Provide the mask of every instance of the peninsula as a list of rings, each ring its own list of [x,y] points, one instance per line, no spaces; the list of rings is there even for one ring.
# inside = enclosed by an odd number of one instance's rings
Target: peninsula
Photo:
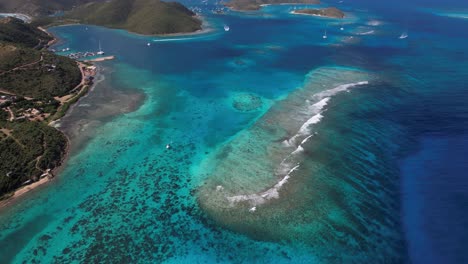
[[[320,0],[232,0],[226,4],[226,6],[234,10],[243,11],[253,11],[258,10],[260,9],[262,5],[285,4],[320,4]]]
[[[47,124],[62,117],[70,106],[85,94],[92,80],[91,72],[86,70],[86,66],[71,59],[56,55],[46,49],[53,38],[43,31],[23,22],[18,19],[9,17],[0,20],[0,198],[10,197],[17,188],[31,184],[37,186],[40,181],[44,181],[53,176],[54,171],[62,162],[66,154],[68,143],[66,136],[61,132]]]
[[[21,194],[35,187],[51,178],[66,156],[69,143],[67,137],[60,131],[50,125],[65,115],[70,106],[88,91],[97,69],[88,62],[81,62],[55,54],[47,49],[55,40],[43,27],[73,23],[83,23],[127,30],[131,32],[148,35],[180,33],[191,33],[201,29],[202,21],[191,11],[181,4],[174,2],[164,2],[157,0],[120,0],[100,1],[78,0],[56,1],[24,1],[0,0],[0,12],[22,13],[33,18],[30,24],[15,17],[0,18],[0,200]],[[107,56],[96,60],[109,60],[115,57]],[[61,11],[66,11],[59,15],[49,16]]]
[[[337,8],[333,7],[328,7],[330,8],[318,9],[305,9],[295,10],[291,13],[295,14],[310,15],[323,17],[336,18],[340,18],[340,19],[345,17],[345,13]]]

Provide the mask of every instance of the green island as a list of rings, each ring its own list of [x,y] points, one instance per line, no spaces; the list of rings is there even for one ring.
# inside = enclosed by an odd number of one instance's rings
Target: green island
[[[320,0],[232,0],[226,4],[226,6],[234,10],[245,11],[253,11],[258,10],[260,9],[262,5],[277,4],[320,4]]]
[[[333,18],[343,18],[345,17],[345,13],[337,8],[335,7],[327,7],[329,8],[319,9],[306,9],[294,10],[293,13],[296,14],[310,15],[317,16]]]
[[[195,14],[180,3],[174,2],[164,2],[157,0],[113,0],[109,2],[95,2],[78,7],[66,15],[66,18],[75,19],[81,23],[97,25],[113,28],[119,28],[127,30],[131,32],[148,35],[178,33],[190,33],[201,29],[202,22],[196,18]]]
[[[16,18],[2,18],[0,22],[0,161],[0,197],[7,198],[11,196],[15,190],[22,186],[53,177],[54,170],[60,165],[66,154],[68,143],[66,136],[61,132],[48,124],[64,115],[69,106],[87,91],[95,72],[90,71],[88,66],[68,58],[56,55],[46,49],[54,39],[47,33]]]
[[[196,14],[178,2],[165,2],[158,0],[111,0],[107,1],[93,0],[56,0],[52,1],[46,0],[0,0],[0,12],[25,14],[33,18],[32,25],[45,27],[69,24],[87,24],[119,29],[123,29],[134,33],[146,35],[157,35],[183,33],[190,33],[198,31],[202,29],[202,22],[196,15]]]
[[[176,2],[165,2],[157,0],[113,0],[109,1],[99,1],[87,3],[76,7],[66,12],[61,16],[49,17],[51,16],[36,18],[32,23],[37,26],[53,26],[67,24],[88,24],[126,30],[130,32],[145,35],[157,35],[183,33],[192,33],[202,29],[202,22],[196,15],[196,14],[181,4]]]

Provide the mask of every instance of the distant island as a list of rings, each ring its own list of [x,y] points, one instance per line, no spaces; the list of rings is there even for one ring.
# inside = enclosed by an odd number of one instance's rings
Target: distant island
[[[37,184],[41,179],[46,180],[53,176],[54,170],[62,163],[67,151],[68,141],[64,134],[47,124],[62,117],[73,103],[86,93],[92,81],[92,70],[87,71],[87,66],[68,58],[57,55],[45,49],[55,40],[49,34],[18,19],[9,17],[0,19],[0,184],[0,197],[5,198],[19,187],[31,184]]]
[[[123,29],[135,33],[145,35],[157,35],[183,33],[190,33],[198,31],[202,29],[202,22],[196,15],[196,14],[181,4],[176,2],[165,2],[158,0],[112,0],[108,1],[90,0],[74,0],[58,1],[38,0],[34,1],[26,0],[0,0],[0,12],[19,13],[23,13],[33,17],[32,25],[36,26],[47,27],[68,24],[86,24],[102,26],[110,28]],[[25,4],[20,6],[20,2]]]
[[[245,11],[253,11],[258,10],[260,9],[262,5],[275,4],[320,4],[320,0],[232,0],[226,4],[226,6],[234,10]]]
[[[157,0],[112,0],[108,1],[98,1],[92,2],[78,6],[64,13],[63,15],[54,17],[49,16],[36,18],[32,23],[37,26],[47,27],[68,24],[88,24],[126,30],[130,32],[145,35],[158,35],[182,33],[192,33],[202,29],[202,22],[196,15],[196,14],[181,4],[176,2],[164,2]]]
[[[72,9],[73,7],[81,5],[89,2],[96,1],[96,0],[37,0],[0,0],[0,12],[11,13],[19,13],[28,15],[32,17],[48,16],[53,15],[59,12]]]
[[[298,14],[309,15],[325,17],[334,18],[344,18],[346,14],[337,8],[333,7],[328,7],[330,8],[318,9],[305,9],[295,10],[291,13]]]

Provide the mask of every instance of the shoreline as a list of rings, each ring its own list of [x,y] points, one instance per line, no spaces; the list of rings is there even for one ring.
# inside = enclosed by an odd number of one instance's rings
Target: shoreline
[[[88,91],[79,97],[66,112],[65,115],[58,119],[50,122],[47,125],[56,129],[64,135],[66,139],[66,145],[61,159],[58,166],[54,167],[50,172],[48,176],[45,176],[36,181],[26,185],[24,185],[13,191],[9,193],[4,194],[3,199],[0,200],[0,211],[4,209],[18,201],[26,195],[32,191],[53,181],[63,169],[70,155],[71,145],[71,141],[66,132],[53,125],[58,121],[67,115],[72,107],[76,105],[88,92],[92,90],[97,83],[93,83],[93,84],[89,86]],[[82,62],[75,60],[80,71],[82,75],[81,81],[78,86],[69,91],[74,91],[77,87],[84,85],[86,77],[84,73],[81,68],[82,66]],[[57,37],[49,32],[45,28],[37,27],[42,31],[53,37],[53,40],[49,41],[46,47],[47,48],[54,44],[58,41]],[[110,57],[115,58],[114,56],[109,56],[102,59],[106,60]],[[99,72],[97,70],[97,75]],[[78,96],[79,94],[75,95]]]
[[[84,60],[83,62],[85,63],[100,62],[111,60],[114,60],[115,58],[115,56],[113,55],[110,56],[100,57],[88,60]]]
[[[48,176],[43,177],[36,181],[26,185],[22,186],[11,193],[5,194],[6,198],[0,200],[0,212],[3,210],[19,201],[32,191],[36,190],[40,187],[45,186],[49,183],[53,181],[63,169],[64,167],[63,165],[66,163],[69,157],[71,146],[71,142],[68,136],[62,131],[58,129],[61,133],[63,133],[66,139],[67,144],[64,151],[64,154],[60,162],[60,165],[54,168],[50,171],[50,175],[54,175],[52,177]]]
[[[81,96],[72,104],[70,106],[65,115],[49,123],[48,125],[60,131],[65,136],[67,143],[60,165],[51,170],[53,177],[44,177],[27,185],[20,186],[19,188],[4,195],[4,198],[0,202],[0,213],[16,203],[28,198],[28,194],[34,193],[33,191],[45,188],[51,183],[58,178],[65,168],[68,161],[72,154],[79,152],[83,146],[86,146],[88,140],[86,136],[80,137],[83,132],[79,129],[81,125],[80,120],[75,119],[76,111],[73,111],[78,108],[81,101],[91,97],[94,98],[99,98],[103,96],[100,93],[102,87],[107,97],[108,89],[106,83],[97,90],[95,88],[106,80],[106,75],[111,74],[106,72],[107,66],[98,64],[106,62],[97,62],[97,69],[95,77],[95,81],[92,85],[88,86],[87,92]],[[142,101],[144,101],[144,96],[142,96],[134,99],[126,112],[131,112],[138,108]],[[102,101],[102,99],[95,104],[100,108],[99,112],[106,111],[106,109],[98,106],[105,106],[107,101]],[[119,115],[121,111],[104,114],[107,118]],[[122,96],[128,99],[128,95],[118,95],[122,98]],[[96,117],[91,117],[92,121]]]
[[[201,29],[191,32],[168,33],[162,34],[153,34],[147,35],[130,31],[129,30],[121,29],[116,29],[119,30],[123,30],[129,33],[140,36],[147,37],[166,37],[183,36],[187,36],[198,35],[208,33],[214,30],[203,16],[199,15],[198,15],[194,17],[198,18],[202,23],[201,28]]]
[[[65,115],[55,120],[48,123],[48,125],[60,131],[65,137],[67,142],[62,159],[57,167],[53,168],[50,172],[52,176],[46,176],[36,181],[26,185],[21,186],[17,189],[5,194],[0,201],[0,211],[4,210],[15,203],[20,201],[33,191],[45,186],[54,180],[63,170],[68,159],[69,159],[72,147],[70,135],[65,130],[58,126],[55,126],[57,122],[66,117],[82,98],[86,97],[95,87],[99,82],[99,80],[88,87],[87,91],[78,98],[66,111]],[[156,36],[160,37],[181,36],[187,36],[204,34],[215,30],[213,29],[207,21],[200,16],[198,16],[203,22],[201,29],[194,32],[162,34],[156,35],[143,35],[122,29],[114,29],[124,31],[134,35],[147,37]],[[86,63],[101,62],[115,59],[115,56],[107,56],[105,57],[97,58],[89,60],[75,60],[82,74],[82,78],[80,83],[78,86],[83,85],[85,80],[85,76],[81,68],[82,63]],[[63,40],[57,36],[48,31],[48,27],[38,27],[38,29],[46,33],[53,38],[53,39],[46,44],[45,48],[47,49]],[[52,26],[57,27],[77,25],[85,25],[87,24],[75,23],[67,24]],[[98,66],[96,74],[96,77],[101,74]],[[98,27],[109,28],[101,26],[96,26]],[[97,25],[89,25],[93,27]],[[72,89],[73,91],[76,87]]]
[[[201,29],[191,32],[168,33],[158,34],[144,34],[131,31],[126,29],[120,28],[108,27],[100,25],[86,24],[75,22],[66,23],[55,25],[49,25],[45,26],[45,29],[43,28],[45,32],[48,32],[46,28],[62,27],[79,25],[86,26],[102,27],[102,28],[122,31],[131,34],[138,36],[145,37],[163,37],[184,36],[199,35],[201,34],[208,33],[214,30],[214,29],[209,26],[210,25],[203,16],[197,15],[196,18],[200,19],[202,22]]]
[[[271,4],[262,4],[258,5],[258,8],[254,9],[238,9],[234,7],[228,6],[230,5],[225,5],[229,10],[237,12],[250,12],[252,13],[260,11],[263,7],[271,6],[275,6],[294,5],[317,5],[319,4],[307,3],[275,3]]]
[[[58,43],[58,38],[52,34],[42,27],[36,27],[40,30],[44,32],[53,38],[53,39],[49,41],[46,45],[46,48],[48,48],[57,43]]]
[[[321,18],[330,19],[344,19],[345,17],[342,18],[338,17],[327,16],[318,14],[312,14],[300,12],[297,12],[301,10],[294,10],[289,12],[290,14],[297,15],[309,16]]]

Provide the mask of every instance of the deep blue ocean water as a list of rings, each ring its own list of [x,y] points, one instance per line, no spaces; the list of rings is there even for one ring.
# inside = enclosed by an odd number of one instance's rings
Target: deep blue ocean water
[[[184,1],[187,5],[201,7],[212,31],[204,34],[180,37],[141,37],[121,31],[81,25],[51,28],[63,40],[58,48],[68,47],[73,51],[95,51],[100,43],[108,55],[116,55],[116,60],[102,64],[106,79],[97,84],[94,91],[77,105],[63,122],[78,135],[86,135],[74,149],[61,174],[50,184],[30,194],[0,213],[0,258],[2,263],[68,263],[72,262],[183,263],[463,263],[467,261],[464,239],[468,232],[466,221],[468,210],[468,84],[468,5],[460,1],[418,1],[382,3],[373,1],[327,2],[323,4],[339,6],[351,15],[343,21],[291,15],[296,5],[266,6],[260,12],[217,15],[208,12],[213,5]],[[275,196],[263,204],[257,199],[226,203],[227,196],[262,194],[284,177],[283,164],[290,176]],[[141,94],[140,105],[107,119],[87,109],[105,105],[119,109],[129,103],[122,94]],[[250,111],[239,110],[236,106],[260,101],[261,105]],[[365,81],[369,83],[338,91],[333,88]],[[92,99],[101,87],[103,100]],[[294,138],[292,146],[284,146],[284,140]],[[80,121],[81,127],[72,127],[71,121]],[[301,130],[301,126],[311,117],[310,125]],[[223,25],[230,25],[230,32],[223,31]]]

